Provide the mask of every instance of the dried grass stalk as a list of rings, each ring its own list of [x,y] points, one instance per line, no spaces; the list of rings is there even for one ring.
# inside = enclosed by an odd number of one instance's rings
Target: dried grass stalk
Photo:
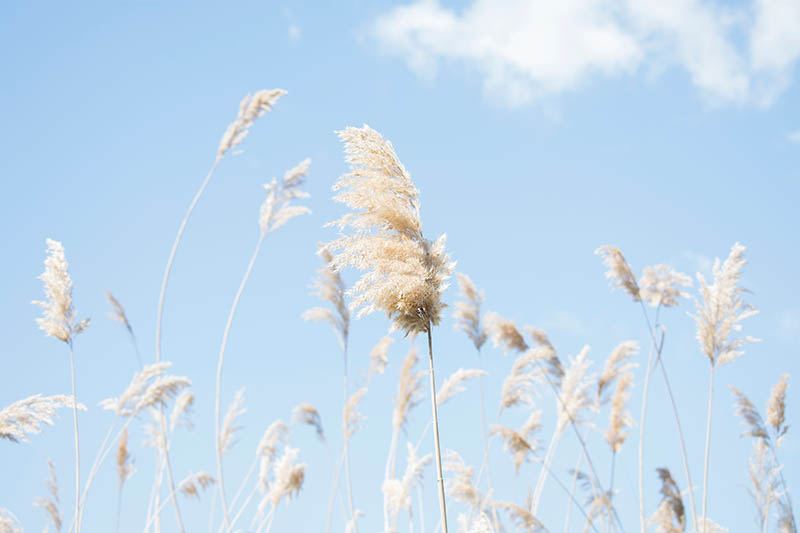
[[[45,262],[45,271],[38,279],[43,280],[46,301],[33,301],[32,303],[43,307],[43,317],[35,319],[41,328],[47,335],[67,343],[71,343],[73,337],[86,329],[90,323],[90,319],[84,319],[76,322],[76,314],[72,300],[73,283],[69,275],[68,267],[63,246],[60,242],[48,238],[46,241],[48,250]]]

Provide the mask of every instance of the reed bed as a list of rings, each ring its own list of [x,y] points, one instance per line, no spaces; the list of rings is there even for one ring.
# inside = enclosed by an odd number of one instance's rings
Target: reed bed
[[[272,109],[287,92],[275,88],[246,96],[219,144],[211,169],[190,203],[168,257],[158,300],[154,354],[141,353],[135,330],[121,302],[108,292],[112,319],[125,326],[138,367],[124,391],[99,403],[111,420],[101,443],[82,443],[79,432],[79,392],[75,379],[76,339],[91,323],[78,318],[72,302],[73,287],[63,244],[48,238],[43,283],[41,330],[68,347],[71,395],[33,395],[0,408],[0,440],[3,446],[24,445],[56,421],[59,408],[71,408],[73,416],[75,487],[71,492],[59,486],[56,465],[47,460],[46,495],[33,500],[55,531],[82,531],[90,492],[98,478],[117,480],[116,506],[110,530],[185,531],[184,513],[191,500],[204,500],[210,532],[293,530],[290,523],[277,524],[284,506],[301,504],[305,484],[331,485],[327,509],[316,513],[320,529],[359,532],[361,517],[382,515],[383,531],[604,531],[711,532],[737,530],[709,507],[708,494],[720,488],[709,473],[714,449],[712,414],[722,367],[739,359],[757,338],[743,333],[747,319],[758,313],[741,283],[746,248],[735,242],[726,259],[715,261],[712,281],[697,274],[695,291],[692,278],[663,264],[645,267],[638,277],[620,249],[606,244],[597,249],[612,290],[619,290],[636,305],[630,316],[647,340],[647,346],[622,338],[612,351],[596,360],[588,344],[565,356],[540,327],[519,324],[495,310],[486,311],[486,295],[466,273],[457,272],[444,236],[429,241],[422,230],[420,193],[390,141],[368,126],[338,131],[350,169],[333,184],[334,199],[349,210],[328,225],[339,233],[317,247],[321,263],[310,289],[322,304],[304,312],[302,319],[329,324],[338,342],[342,385],[338,420],[324,420],[318,407],[305,401],[266,427],[245,474],[234,480],[224,471],[225,458],[236,450],[246,412],[264,406],[247,406],[244,388],[233,395],[223,416],[223,369],[238,307],[268,236],[310,210],[296,202],[309,197],[302,188],[311,168],[307,159],[264,186],[267,193],[258,213],[254,247],[228,313],[218,353],[214,400],[214,458],[179,477],[174,469],[176,435],[193,427],[195,393],[191,379],[173,372],[161,351],[168,282],[181,239],[210,179],[227,154],[240,146],[258,118]],[[790,428],[787,422],[789,375],[783,374],[771,390],[763,411],[732,383],[733,407],[753,445],[751,457],[729,467],[746,470],[759,531],[797,532],[793,502],[780,457]],[[686,440],[666,361],[670,356],[664,317],[669,309],[684,306],[692,298],[696,309],[680,326],[696,330],[698,373],[708,364],[707,405],[702,469],[691,462],[688,450],[700,445]],[[433,341],[444,323],[463,333],[474,350],[474,358],[438,382],[434,354],[453,350]],[[384,433],[385,469],[368,482],[351,475],[366,424]],[[371,353],[351,353],[352,320],[377,312],[386,314],[388,335],[376,335]],[[460,451],[461,443],[439,425],[467,414],[480,440],[480,454],[471,465]],[[330,477],[305,463],[297,434],[311,429],[328,454]],[[645,432],[656,432],[681,456],[681,464],[656,465],[645,454]],[[125,513],[131,477],[152,477],[146,515],[135,517]],[[620,461],[634,462],[626,450],[636,447],[637,489],[616,480]],[[366,420],[364,406],[381,401],[380,389],[393,389],[392,404],[384,403],[384,418]],[[23,531],[12,510],[0,508],[0,533]],[[673,421],[648,419],[648,404],[668,401]],[[425,483],[436,484],[437,522],[426,524],[425,505],[433,505]],[[152,472],[137,470],[134,460],[148,446],[155,454]],[[478,416],[459,403],[466,390],[479,388]],[[504,358],[505,373],[497,375],[486,369],[486,357]],[[513,467],[514,484],[497,484],[496,471]],[[666,393],[654,398],[651,376],[657,369]],[[364,508],[368,494],[381,493],[383,509]],[[564,513],[542,512],[542,500],[562,502]],[[623,515],[620,501],[636,502],[638,516]],[[628,406],[632,397],[641,397],[638,420]],[[395,385],[384,375],[388,366],[397,367]],[[352,269],[360,277],[348,288],[345,278]],[[431,415],[416,412],[428,396]],[[333,520],[337,500],[342,508],[342,521]],[[459,294],[445,292],[454,276]],[[498,396],[487,394],[487,383],[497,384]],[[166,507],[172,507],[175,521],[165,522]],[[408,421],[422,417],[423,430]],[[112,452],[117,466],[105,464]]]

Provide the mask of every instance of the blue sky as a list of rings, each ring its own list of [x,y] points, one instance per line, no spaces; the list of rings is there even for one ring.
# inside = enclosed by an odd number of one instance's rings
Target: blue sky
[[[755,523],[746,470],[750,447],[733,412],[729,383],[745,391],[761,408],[782,372],[800,376],[800,294],[797,203],[800,196],[800,92],[795,66],[800,53],[800,3],[793,1],[651,3],[643,0],[534,3],[476,2],[404,4],[356,1],[315,5],[140,2],[6,5],[0,21],[0,51],[6,82],[0,86],[0,174],[4,188],[0,203],[2,376],[0,407],[35,393],[69,393],[67,348],[38,331],[35,322],[46,236],[64,242],[79,316],[91,316],[94,325],[76,340],[78,397],[90,410],[80,415],[84,477],[112,417],[96,404],[124,389],[137,365],[123,327],[107,318],[106,289],[122,302],[136,331],[144,360],[153,360],[155,318],[161,275],[178,225],[245,93],[279,86],[289,92],[250,132],[242,155],[224,159],[190,222],[175,263],[165,311],[164,352],[176,374],[191,377],[197,398],[193,432],[180,431],[172,445],[176,478],[198,470],[216,471],[213,443],[214,370],[228,309],[257,239],[262,184],[310,156],[307,205],[314,211],[268,237],[242,300],[231,335],[223,385],[224,405],[244,386],[247,408],[238,444],[226,462],[227,491],[235,491],[264,428],[304,400],[318,405],[329,435],[329,451],[304,427],[296,427],[292,439],[309,468],[302,494],[276,515],[275,530],[318,530],[323,528],[331,480],[331,458],[339,449],[340,364],[335,338],[323,325],[303,322],[299,314],[317,303],[307,288],[318,266],[316,243],[336,236],[322,225],[343,213],[329,189],[346,168],[334,130],[366,123],[390,139],[421,192],[423,225],[429,238],[447,232],[450,254],[486,293],[486,309],[547,330],[564,359],[588,343],[597,370],[616,343],[633,338],[643,346],[631,410],[637,417],[648,334],[639,309],[624,294],[610,292],[594,249],[603,244],[619,245],[636,272],[661,262],[690,274],[704,272],[738,240],[749,248],[743,283],[760,314],[744,323],[744,333],[764,339],[716,377],[709,517],[737,532]],[[71,520],[73,462],[71,413],[63,411],[57,423],[25,444],[2,443],[0,505],[13,511],[30,531],[44,526],[45,514],[31,503],[45,493],[46,457],[57,465],[65,521]],[[407,340],[395,335],[388,372],[375,380],[364,402],[365,428],[352,439],[355,506],[366,513],[359,529],[370,532],[382,528],[381,473],[391,434],[391,401]],[[685,428],[693,477],[698,488],[702,474],[708,367],[695,341],[689,300],[662,316],[668,329],[665,353]],[[668,466],[684,486],[680,456],[663,385],[654,377],[645,447],[648,513],[659,503],[656,466]],[[441,409],[442,446],[458,450],[477,469],[481,454],[477,386]],[[142,445],[141,424],[134,424],[136,473],[125,488],[122,531],[139,531],[152,480],[153,452]],[[448,318],[434,334],[438,379],[476,363],[473,348]],[[636,443],[632,438],[617,459],[617,498],[626,531],[637,530]],[[497,498],[523,502],[539,471],[527,464],[518,477],[497,441],[491,451]],[[116,476],[107,464],[89,496],[85,531],[108,531],[114,520]],[[350,358],[353,376],[366,371],[368,352],[388,327],[382,316],[372,316],[353,324]],[[790,381],[788,419],[793,427],[783,447],[784,475],[793,489],[800,485],[795,384]],[[512,358],[487,349],[487,407],[492,414]],[[544,518],[551,530],[561,530],[566,499],[554,483],[547,484]],[[205,527],[212,492],[181,504],[191,531]],[[436,524],[435,471],[425,472],[424,517],[429,532]],[[557,453],[555,473],[565,479],[577,456],[577,444],[567,435]],[[416,442],[430,416],[427,397],[414,412],[405,437]],[[591,441],[601,473],[611,466],[602,438]],[[543,396],[545,445],[552,429],[554,399]],[[502,424],[519,425],[526,413],[503,413]],[[172,510],[164,509],[164,530],[174,530]],[[346,522],[337,503],[336,529]],[[463,506],[451,504],[452,523]]]

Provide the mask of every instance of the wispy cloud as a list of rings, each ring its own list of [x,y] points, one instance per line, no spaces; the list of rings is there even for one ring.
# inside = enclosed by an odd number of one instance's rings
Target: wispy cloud
[[[287,32],[289,39],[293,42],[299,41],[302,36],[302,32],[299,26],[293,23],[288,26]]]
[[[708,279],[712,273],[713,265],[713,260],[708,256],[704,254],[688,250],[681,252],[681,256],[685,259],[689,261],[695,272],[703,274]]]
[[[750,5],[731,6],[725,3],[696,0],[561,0],[557,2],[526,0],[474,0],[461,10],[441,6],[437,0],[421,0],[389,10],[374,21],[374,35],[387,51],[402,56],[416,73],[431,77],[442,60],[458,62],[478,71],[483,79],[485,91],[513,107],[576,88],[593,76],[613,77],[631,75],[643,70],[653,73],[675,65],[687,71],[693,85],[713,102],[769,106],[789,83],[793,65],[800,56],[800,0],[753,0]]]
[[[800,144],[800,129],[798,129],[787,134],[787,138],[790,142],[798,144]]]
[[[778,321],[780,334],[787,339],[796,339],[800,338],[800,309],[786,309],[780,316]]]

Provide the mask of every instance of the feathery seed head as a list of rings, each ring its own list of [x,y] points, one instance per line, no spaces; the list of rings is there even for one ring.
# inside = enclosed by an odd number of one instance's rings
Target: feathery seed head
[[[473,282],[466,274],[460,273],[456,273],[459,289],[459,296],[463,299],[455,303],[455,311],[453,315],[456,320],[456,328],[464,332],[472,341],[476,349],[480,350],[487,338],[487,334],[481,326],[480,309],[484,299],[484,295],[483,291],[479,291]]]
[[[735,414],[741,417],[743,423],[748,429],[741,436],[751,436],[760,439],[769,440],[769,435],[760,414],[755,406],[752,402],[742,391],[731,385],[730,388],[736,397],[735,404]]]
[[[697,338],[704,353],[712,365],[724,365],[734,360],[744,353],[742,349],[744,345],[759,340],[749,336],[730,340],[732,334],[741,330],[741,321],[757,314],[758,310],[744,303],[741,298],[744,289],[738,286],[742,269],[746,262],[744,258],[745,247],[736,242],[731,249],[729,256],[721,265],[717,258],[713,267],[714,283],[709,286],[701,274],[697,274],[703,303],[696,299],[697,315],[691,315],[697,323]]]
[[[466,369],[460,368],[448,377],[442,385],[437,395],[437,405],[443,405],[456,394],[467,389],[462,385],[466,380],[485,375],[488,373],[484,370],[478,369]]]
[[[215,478],[206,472],[192,473],[179,483],[178,488],[180,492],[187,496],[191,496],[200,499],[200,492],[216,482]]]
[[[515,467],[515,473],[516,475],[522,463],[529,460],[529,455],[536,453],[539,447],[539,440],[531,437],[541,429],[541,419],[542,411],[532,411],[528,418],[519,432],[505,426],[497,425],[492,425],[490,434],[501,438],[504,442],[503,447],[506,452],[512,455]]]
[[[637,354],[639,350],[639,346],[637,342],[633,341],[624,341],[618,344],[606,360],[602,371],[598,379],[597,400],[599,404],[602,400],[603,394],[620,374],[630,371],[638,365],[629,361],[632,356]]]
[[[129,332],[132,331],[132,327],[128,319],[124,309],[120,302],[116,299],[110,291],[105,291],[106,296],[111,304],[112,306],[112,312],[107,315],[113,320],[120,322],[125,325],[126,328]]]
[[[287,441],[289,434],[289,428],[282,420],[276,420],[266,429],[257,447],[256,454],[257,457],[268,457],[271,461],[276,454],[278,445]]]
[[[252,95],[248,94],[244,97],[240,103],[238,115],[236,120],[228,126],[220,142],[218,149],[218,158],[222,158],[226,152],[240,144],[246,136],[255,120],[271,109],[280,97],[287,92],[281,89],[274,89],[272,90],[261,90]]]
[[[513,321],[507,319],[495,312],[488,312],[485,316],[484,325],[490,339],[495,347],[502,346],[505,354],[509,351],[523,352],[529,348],[522,335],[515,325]]]
[[[418,192],[405,168],[397,157],[391,143],[366,125],[361,128],[350,127],[337,133],[344,143],[351,172],[341,176],[333,188],[338,194],[333,198],[355,210],[328,225],[352,229],[352,234],[342,236],[327,245],[328,249],[338,251],[334,256],[335,268],[353,267],[365,272],[348,293],[354,296],[350,308],[359,309],[358,317],[380,310],[385,312],[392,323],[392,329],[413,333],[426,332],[430,325],[437,325],[444,306],[441,297],[454,266],[445,250],[445,235],[434,241],[424,239],[420,220]]]
[[[128,435],[127,428],[125,428],[121,435],[116,456],[118,479],[119,486],[121,489],[124,484],[133,474],[134,470],[127,444],[128,442]]]
[[[300,423],[312,426],[315,430],[318,437],[321,441],[325,442],[325,437],[320,415],[316,407],[309,403],[302,403],[294,408],[292,412],[292,418],[295,423]]]
[[[452,472],[453,476],[445,482],[445,487],[447,494],[457,501],[468,504],[475,512],[480,512],[483,506],[483,497],[472,481],[474,469],[465,464],[463,458],[456,452],[452,450],[446,450],[444,457],[443,470],[447,472]]]
[[[656,470],[661,483],[661,487],[660,492],[662,496],[662,500],[660,505],[655,514],[649,519],[648,524],[655,524],[659,533],[681,533],[685,531],[686,523],[685,510],[681,495],[680,489],[667,468],[657,468]]]
[[[589,407],[589,398],[587,392],[591,381],[586,377],[586,372],[592,363],[588,358],[589,346],[585,346],[576,358],[570,358],[570,363],[564,375],[559,392],[557,431],[561,432],[569,422],[576,423],[581,423],[582,411]]]
[[[193,393],[187,388],[182,391],[178,396],[173,407],[170,424],[171,431],[174,431],[177,427],[182,425],[191,430],[193,426],[192,422],[189,417],[195,398]]]
[[[779,439],[789,429],[785,424],[786,392],[788,385],[789,374],[783,374],[778,383],[773,386],[771,392],[767,405],[766,418],[767,425],[772,427]]]
[[[68,343],[72,341],[73,337],[86,329],[90,324],[89,319],[84,319],[76,323],[76,314],[72,301],[73,284],[70,278],[64,249],[61,243],[48,238],[46,241],[48,249],[44,273],[38,278],[44,282],[46,301],[33,301],[32,303],[40,306],[44,309],[42,317],[35,319],[41,328],[47,335]]]
[[[266,197],[260,208],[259,223],[262,237],[280,228],[293,218],[297,216],[310,213],[309,209],[305,207],[292,205],[292,199],[307,198],[309,194],[298,189],[303,183],[308,171],[311,161],[310,159],[305,159],[295,167],[287,172],[281,182],[274,180],[264,186],[267,192]]]
[[[167,375],[163,375],[170,366],[171,362],[160,362],[146,366],[139,372],[135,373],[129,385],[119,398],[111,398],[101,401],[99,405],[106,410],[112,410],[119,416],[133,416],[143,409],[158,404],[164,405],[167,400],[175,396],[178,392],[191,385],[189,378]]]
[[[49,520],[53,525],[56,531],[60,532],[62,527],[62,519],[59,508],[59,497],[58,484],[53,463],[50,459],[47,459],[49,474],[49,478],[45,483],[51,496],[44,498],[39,498],[33,505],[43,508],[47,514]],[[1,526],[0,531],[2,531]]]
[[[348,399],[343,411],[343,430],[347,437],[349,438],[353,436],[357,430],[361,428],[361,422],[366,418],[359,412],[358,407],[360,403],[367,391],[367,387],[362,387]]]
[[[626,372],[619,378],[616,390],[611,400],[611,408],[608,431],[605,434],[605,438],[611,449],[614,453],[618,452],[628,435],[625,428],[633,426],[634,422],[629,412],[626,411],[626,404],[630,397],[633,383],[633,374],[630,372]]]
[[[286,446],[283,454],[279,460],[275,463],[273,470],[274,478],[269,490],[267,497],[275,508],[283,497],[289,500],[300,491],[303,485],[306,465],[305,463],[299,464],[295,464],[299,456],[300,450]]]
[[[329,251],[320,244],[318,254],[324,261],[326,265],[318,271],[318,276],[313,283],[314,295],[331,304],[333,310],[322,307],[315,307],[305,312],[302,316],[305,320],[324,321],[330,324],[338,336],[342,350],[346,347],[349,328],[350,314],[345,302],[345,288],[339,272],[333,268],[333,258]]]
[[[660,264],[653,267],[646,266],[639,281],[641,299],[653,307],[661,306],[668,307],[678,306],[678,297],[686,298],[690,295],[679,288],[692,286],[691,277],[671,269],[668,265]]]
[[[624,290],[630,294],[635,302],[641,301],[640,290],[635,277],[631,269],[624,256],[618,248],[609,245],[605,245],[595,249],[595,254],[602,256],[604,265],[609,269],[606,273],[606,278],[610,280],[612,285],[612,290],[619,288]]]
[[[392,337],[384,336],[375,346],[370,353],[370,365],[367,379],[369,380],[374,374],[383,374],[385,368],[388,364],[388,349],[394,340]]]
[[[73,396],[57,395],[46,397],[37,394],[13,403],[9,406],[0,410],[0,439],[5,439],[15,442],[29,442],[29,435],[41,433],[42,424],[53,425],[53,420],[56,416],[56,408],[72,408],[75,403]],[[85,406],[78,402],[77,409],[86,410]]]
[[[398,383],[398,387],[394,402],[393,422],[393,426],[398,429],[405,425],[410,410],[420,402],[420,395],[423,388],[421,380],[428,373],[424,371],[414,373],[414,368],[418,361],[418,353],[416,348],[412,347],[405,359],[402,367]]]
[[[511,502],[493,502],[493,505],[506,511],[519,528],[527,533],[537,533],[548,530],[529,510],[531,507],[531,497],[529,494],[528,501],[524,507]]]
[[[219,449],[223,455],[232,448],[235,443],[234,437],[236,432],[242,427],[235,424],[237,419],[247,411],[244,405],[244,388],[237,390],[233,401],[229,407],[224,418],[223,425],[218,437],[219,441]]]

